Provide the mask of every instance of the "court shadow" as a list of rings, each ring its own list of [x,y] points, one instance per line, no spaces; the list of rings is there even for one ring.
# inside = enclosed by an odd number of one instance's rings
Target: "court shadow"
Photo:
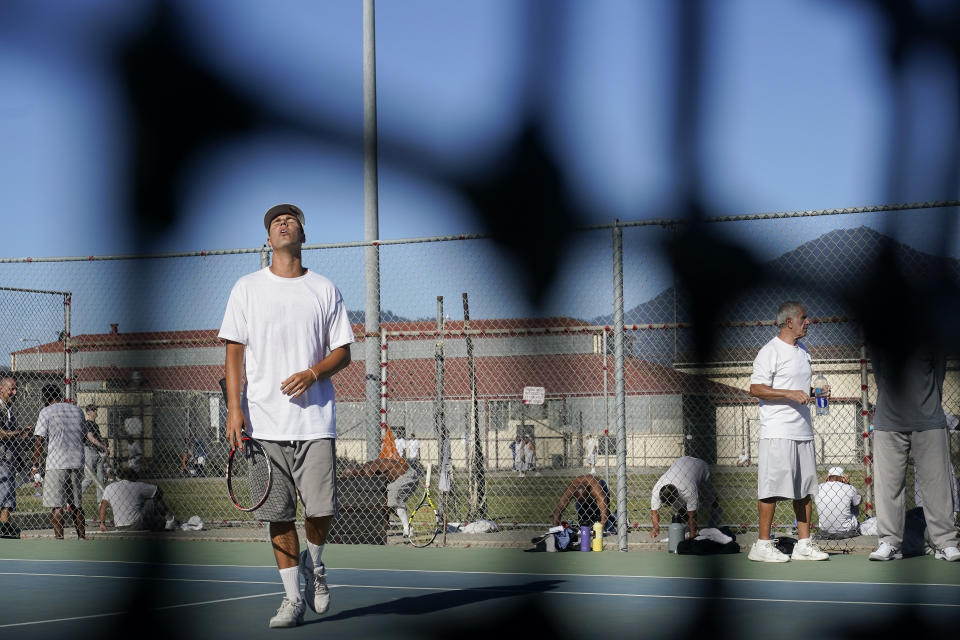
[[[416,615],[433,613],[461,606],[503,598],[535,596],[555,589],[563,580],[541,580],[518,585],[509,585],[469,588],[453,591],[442,591],[419,596],[411,596],[363,607],[346,610],[331,616],[305,621],[306,624],[340,621],[359,617],[377,615]]]

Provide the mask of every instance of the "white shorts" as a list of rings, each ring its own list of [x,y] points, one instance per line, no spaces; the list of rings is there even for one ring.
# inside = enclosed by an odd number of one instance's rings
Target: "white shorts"
[[[814,440],[798,440],[761,438],[758,442],[759,449],[758,472],[758,499],[779,498],[798,500],[816,494],[818,486],[815,457]]]

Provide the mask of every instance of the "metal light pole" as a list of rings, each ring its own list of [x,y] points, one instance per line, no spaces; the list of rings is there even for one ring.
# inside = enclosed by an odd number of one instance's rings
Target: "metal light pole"
[[[366,414],[367,425],[366,434],[367,458],[371,460],[378,457],[381,427],[387,423],[387,414],[380,411],[381,377],[379,250],[377,243],[379,239],[378,205],[377,137],[375,26],[375,0],[363,0],[363,145],[364,167],[363,176],[365,241],[371,243],[365,248],[366,279],[365,313]]]

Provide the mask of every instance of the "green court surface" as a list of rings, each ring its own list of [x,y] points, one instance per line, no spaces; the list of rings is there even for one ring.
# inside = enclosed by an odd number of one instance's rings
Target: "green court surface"
[[[955,635],[960,623],[960,565],[923,557],[884,563],[869,562],[864,554],[832,555],[830,561],[759,564],[748,561],[745,554],[704,557],[675,555],[656,551],[531,553],[516,549],[413,548],[399,546],[327,545],[324,555],[332,597],[331,609],[323,617],[308,611],[302,628],[270,631],[265,624],[278,606],[282,589],[268,542],[93,540],[38,540],[0,541],[0,587],[5,605],[0,627],[2,640],[113,634],[127,637],[148,632],[179,638],[247,638],[279,633],[288,636],[375,638],[487,637],[532,625],[538,636],[587,637],[600,633],[636,637],[751,637],[884,638],[891,630]]]

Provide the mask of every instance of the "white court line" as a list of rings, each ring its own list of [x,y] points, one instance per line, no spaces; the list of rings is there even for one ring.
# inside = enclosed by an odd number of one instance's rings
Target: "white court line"
[[[471,588],[453,588],[419,587],[376,585],[341,585],[337,584],[329,587],[343,588],[428,591],[445,592],[469,592],[473,591],[538,595],[604,596],[630,598],[705,600],[810,604],[872,605],[895,606],[918,606],[959,608],[960,604],[922,603],[859,601],[812,600],[737,597],[729,596],[699,596],[597,592],[562,591],[556,590],[535,591],[531,590],[498,588],[494,589],[489,589],[481,587]]]
[[[849,581],[829,580],[805,580],[795,579],[712,577],[605,574],[557,573],[542,573],[520,572],[408,569],[341,567],[327,566],[334,572],[342,570],[364,572],[407,573],[512,576],[608,578],[629,579],[708,581],[791,583],[818,585],[910,586],[951,587],[960,588],[960,584],[952,583]],[[276,569],[276,565],[195,564],[191,563],[152,563],[140,561],[64,559],[60,560],[38,559],[0,558],[0,562],[7,561],[15,562],[98,563],[191,567],[261,568]]]
[[[128,612],[122,611],[106,613],[42,620],[14,623],[0,624],[0,628],[5,628],[65,622],[114,616],[124,615]],[[283,592],[272,592],[268,593],[243,596],[200,602],[171,605],[153,608],[153,610],[163,610],[212,604],[262,597],[279,595]]]
[[[109,579],[122,580],[153,581],[188,582],[209,583],[263,584],[281,584],[280,580],[266,581],[238,580],[214,579],[180,578],[141,576],[127,576],[105,575],[51,573],[15,572],[0,572],[0,575],[15,576],[46,577],[81,578]]]

